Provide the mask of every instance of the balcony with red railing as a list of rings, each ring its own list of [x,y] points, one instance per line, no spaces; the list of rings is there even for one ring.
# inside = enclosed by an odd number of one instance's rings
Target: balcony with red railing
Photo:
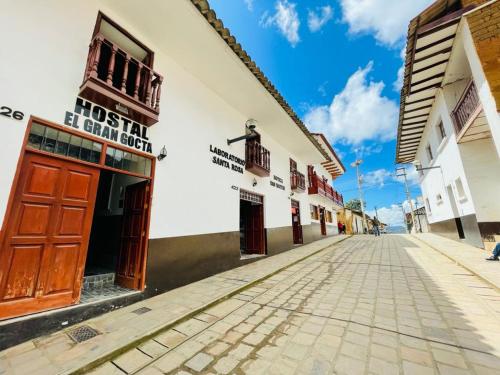
[[[319,177],[314,170],[311,174],[311,170],[309,174],[309,179],[308,194],[312,195],[317,194],[325,197],[331,200],[338,205],[343,207],[343,196],[340,194],[329,184],[327,179],[323,177]]]
[[[471,81],[464,91],[460,99],[453,110],[451,114],[454,123],[456,134],[459,135],[463,130],[468,127],[481,111],[481,105],[477,90],[473,80]]]
[[[294,192],[304,192],[306,189],[306,182],[305,175],[295,170],[290,172],[291,173],[290,180],[291,190]]]
[[[270,175],[270,152],[258,142],[254,140],[246,141],[245,153],[246,161],[246,170],[258,176],[262,177],[266,177]]]
[[[89,53],[83,82],[80,88],[80,96],[121,114],[142,124],[149,126],[157,122],[160,110],[159,106],[163,77],[157,73],[149,66],[135,58],[120,48],[120,46],[107,39],[101,34],[96,34],[89,47]]]

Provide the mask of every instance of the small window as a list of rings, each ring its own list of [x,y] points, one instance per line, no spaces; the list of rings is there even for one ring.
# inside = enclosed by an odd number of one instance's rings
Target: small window
[[[442,196],[441,194],[437,194],[436,197],[437,204],[441,204],[443,201]]]
[[[314,205],[310,205],[311,219],[315,220],[319,220],[319,216],[318,207]]]
[[[426,197],[425,200],[425,204],[428,214],[430,215],[432,214],[429,200]]]
[[[442,142],[446,137],[446,132],[442,121],[440,121],[437,126],[438,135],[439,137],[439,141]]]
[[[105,165],[114,168],[138,174],[144,175],[149,177],[151,174],[151,159],[141,156],[115,148],[111,146],[108,146],[106,152]]]
[[[432,149],[430,144],[429,143],[426,147],[427,157],[428,155],[429,161],[430,163],[433,159],[433,156]]]
[[[94,163],[99,163],[102,148],[102,144],[97,142],[93,141],[53,128],[40,124],[34,123],[31,128],[27,145],[30,148],[47,152],[84,161]]]
[[[457,189],[459,201],[460,199],[462,201],[467,199],[466,194],[464,189],[463,184],[460,178],[458,178],[454,181]]]
[[[333,221],[332,216],[332,212],[330,211],[326,211],[326,220],[328,223],[332,223]]]

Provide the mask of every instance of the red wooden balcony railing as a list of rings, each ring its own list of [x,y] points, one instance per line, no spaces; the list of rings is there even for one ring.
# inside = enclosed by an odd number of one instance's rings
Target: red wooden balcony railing
[[[291,171],[290,181],[291,189],[292,191],[301,192],[305,191],[306,189],[305,175],[295,170],[296,171]]]
[[[308,193],[312,195],[317,194],[321,195],[331,200],[339,206],[343,206],[343,196],[334,190],[332,186],[328,183],[327,179],[321,178],[314,172],[309,173],[309,180]]]
[[[254,140],[255,141],[247,141],[246,144],[245,156],[246,158],[246,170],[247,170],[261,177],[265,177],[270,175],[270,152],[264,147]]]
[[[124,51],[116,44],[106,39],[101,34],[97,34],[93,39],[90,45],[83,83],[80,89],[80,95],[117,112],[117,105],[126,108],[121,111],[126,111],[125,115],[130,118],[146,125],[152,125],[158,121],[159,107],[163,77],[145,64],[139,61]]]
[[[456,134],[459,134],[469,121],[480,105],[480,102],[477,90],[473,80],[471,81],[464,91],[460,99],[452,112],[452,117],[454,122]]]

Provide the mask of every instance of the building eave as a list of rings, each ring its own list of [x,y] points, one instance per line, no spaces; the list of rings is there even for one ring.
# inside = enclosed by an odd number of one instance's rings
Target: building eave
[[[309,131],[305,125],[277,89],[266,76],[237,41],[230,31],[217,16],[214,10],[210,6],[207,0],[189,0],[219,35],[246,67],[283,109],[291,119],[328,162],[331,161],[329,155],[321,146]]]

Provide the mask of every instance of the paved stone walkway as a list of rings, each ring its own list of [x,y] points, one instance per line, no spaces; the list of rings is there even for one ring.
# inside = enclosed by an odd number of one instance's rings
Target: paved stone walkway
[[[137,374],[150,375],[167,373],[184,374],[202,373],[223,374],[378,374],[429,375],[500,374],[500,293],[482,280],[442,255],[408,236],[388,235],[380,237],[356,236],[304,260],[290,267],[177,325],[93,370],[93,374]]]
[[[480,276],[486,281],[500,289],[500,262],[495,262],[485,261],[486,257],[491,256],[491,251],[488,251],[471,246],[465,243],[456,241],[431,233],[415,234],[418,239],[447,256],[451,258],[458,263],[472,272]]]
[[[37,374],[70,374],[79,369],[83,369],[104,358],[113,357],[149,337],[156,335],[170,326],[247,287],[317,252],[343,240],[347,237],[345,235],[328,238],[270,257],[243,266],[202,280],[86,321],[76,326],[86,325],[100,333],[92,339],[77,344],[66,334],[72,327],[47,336],[32,340],[0,352],[0,374],[32,375]],[[160,353],[164,345],[152,343]],[[145,307],[152,310],[142,314],[140,309]],[[196,328],[189,328],[186,333],[194,332]],[[164,342],[173,347],[170,339]],[[132,355],[138,354],[134,351]]]

